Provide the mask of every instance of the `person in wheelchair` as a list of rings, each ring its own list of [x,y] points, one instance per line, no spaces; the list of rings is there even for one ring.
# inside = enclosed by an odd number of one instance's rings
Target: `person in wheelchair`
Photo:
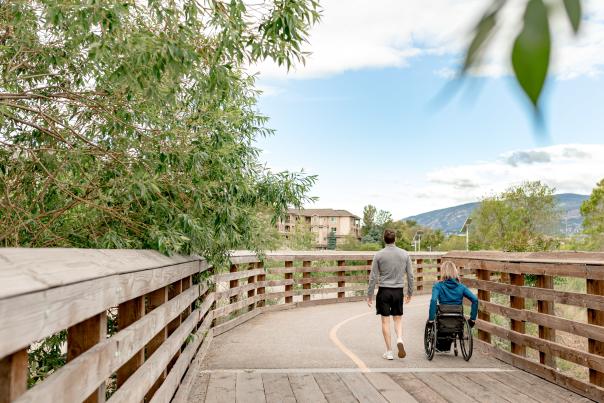
[[[474,326],[478,310],[478,298],[464,285],[460,283],[458,270],[454,263],[450,261],[446,261],[441,267],[441,275],[443,280],[434,284],[432,291],[432,295],[430,304],[428,321],[426,326],[432,326],[438,314],[436,331],[438,335],[435,346],[436,351],[443,352],[450,351],[451,345],[456,339],[456,334],[463,333],[463,328],[465,320],[463,313],[463,297],[468,298],[471,302],[471,309],[470,318],[467,322],[470,328]],[[457,356],[457,343],[454,350]],[[466,358],[465,350],[464,352],[464,358]],[[460,343],[464,342],[460,339]]]

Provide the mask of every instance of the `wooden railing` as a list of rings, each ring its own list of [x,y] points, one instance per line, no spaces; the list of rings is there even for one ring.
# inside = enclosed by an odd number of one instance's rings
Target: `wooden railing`
[[[269,253],[261,259],[247,251],[232,254],[230,270],[214,271],[203,259],[195,257],[167,257],[152,251],[51,249],[0,249],[0,402],[104,402],[130,402],[139,401],[162,402],[184,400],[193,379],[192,371],[187,372],[192,360],[202,360],[213,337],[265,311],[307,305],[355,301],[363,298],[374,252],[323,252]],[[42,340],[63,331],[67,333],[64,349],[66,364],[28,389],[28,351]],[[440,253],[412,254],[416,267],[416,290],[427,293],[439,275]]]
[[[231,257],[231,266],[229,272],[215,275],[216,291],[215,295],[216,307],[214,314],[216,321],[213,331],[214,335],[222,333],[265,311],[323,304],[358,301],[365,298],[374,252],[312,251],[314,252],[271,252],[260,258],[248,252],[234,253]],[[411,253],[416,279],[414,286],[417,293],[430,292],[432,284],[439,278],[441,252],[424,252],[422,253]]]
[[[477,290],[480,303],[479,318],[476,324],[478,331],[478,345],[500,359],[596,401],[604,401],[604,253],[581,253],[571,252],[537,253],[454,252],[445,255],[443,259],[452,261],[462,268],[463,282],[468,286]]]

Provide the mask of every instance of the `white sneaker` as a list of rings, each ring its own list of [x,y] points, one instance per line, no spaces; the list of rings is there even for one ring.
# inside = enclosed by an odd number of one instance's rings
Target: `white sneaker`
[[[384,353],[382,357],[385,359],[389,360],[393,360],[394,358],[393,353],[392,351],[388,351]]]

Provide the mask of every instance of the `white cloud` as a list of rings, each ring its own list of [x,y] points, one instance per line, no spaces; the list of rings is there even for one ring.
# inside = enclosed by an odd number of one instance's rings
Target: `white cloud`
[[[556,188],[556,193],[569,193],[590,194],[597,182],[604,178],[604,144],[577,145],[567,144],[553,146],[512,151],[504,153],[494,160],[447,166],[441,166],[417,178],[407,178],[404,182],[395,176],[378,176],[371,174],[357,173],[353,176],[337,174],[319,175],[319,181],[311,193],[321,198],[313,207],[345,208],[357,214],[361,214],[364,205],[371,204],[391,212],[394,218],[398,219],[433,210],[470,202],[474,202],[526,181],[539,181]],[[525,158],[518,159],[517,155],[532,156],[542,156],[535,159]]]
[[[500,192],[511,186],[521,184],[522,182],[539,180],[548,185],[555,187],[557,193],[574,193],[589,194],[596,183],[604,177],[604,144],[576,145],[568,144],[524,150],[517,150],[503,154],[496,160],[440,168],[427,174],[428,183],[417,190],[415,197],[421,199],[441,200],[444,208],[448,203],[475,201],[494,193]]]
[[[322,21],[312,29],[308,48],[312,53],[305,66],[299,66],[287,74],[283,68],[267,63],[253,67],[261,71],[263,78],[315,78],[328,76],[351,70],[391,67],[406,67],[418,57],[424,55],[447,55],[458,64],[469,40],[472,28],[489,3],[481,0],[324,0],[320,2],[324,10]],[[552,6],[553,24],[552,30],[556,46],[553,56],[553,68],[558,77],[566,79],[584,75],[591,76],[600,75],[604,67],[604,0],[585,0],[584,5],[586,18],[583,22],[581,34],[576,39],[571,33],[570,26],[560,7],[562,2],[558,0],[548,0]],[[484,65],[475,73],[490,76],[500,76],[509,72],[509,56],[512,43],[519,27],[525,0],[509,0],[504,8],[502,19],[505,23],[500,25],[493,39],[492,50],[485,55]],[[450,77],[457,67],[454,65],[435,71],[437,75]]]

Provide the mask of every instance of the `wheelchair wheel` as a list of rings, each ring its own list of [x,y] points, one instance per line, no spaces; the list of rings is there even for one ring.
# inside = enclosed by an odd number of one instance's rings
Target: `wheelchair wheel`
[[[465,318],[462,332],[459,333],[459,338],[462,355],[465,361],[469,361],[472,355],[473,349],[473,341],[472,332],[468,322]]]
[[[428,360],[432,360],[434,356],[435,351],[436,335],[436,328],[435,321],[431,324],[427,322],[425,326],[424,341],[424,346],[426,355]]]

